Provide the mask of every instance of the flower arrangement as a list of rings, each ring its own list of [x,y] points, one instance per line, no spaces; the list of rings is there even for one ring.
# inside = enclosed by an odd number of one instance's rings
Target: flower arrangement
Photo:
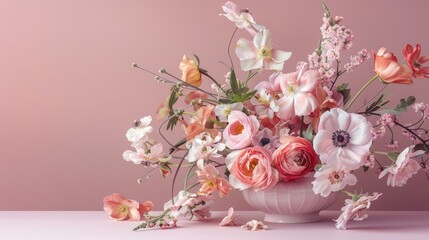
[[[353,172],[359,169],[375,171],[381,179],[387,174],[387,185],[394,187],[406,184],[408,179],[420,172],[428,174],[428,130],[422,126],[429,117],[429,105],[417,102],[413,96],[399,100],[398,104],[388,107],[389,101],[382,91],[391,84],[412,84],[414,79],[429,77],[429,67],[422,66],[429,61],[429,56],[421,56],[421,47],[407,44],[403,52],[407,64],[400,64],[395,55],[383,48],[371,53],[363,48],[345,64],[341,64],[341,54],[352,47],[354,36],[351,30],[341,24],[343,17],[333,17],[324,3],[324,14],[321,29],[322,36],[316,50],[308,56],[307,61],[297,62],[295,72],[282,73],[283,65],[291,57],[291,52],[279,50],[272,43],[271,32],[265,27],[257,23],[248,9],[240,10],[233,2],[226,2],[222,14],[236,26],[228,48],[228,54],[237,30],[246,30],[250,37],[237,40],[235,54],[240,62],[240,68],[247,76],[241,79],[229,53],[230,63],[224,80],[220,81],[211,76],[207,70],[203,69],[199,58],[184,56],[179,66],[182,73],[180,79],[163,68],[156,74],[133,63],[134,67],[153,74],[158,82],[170,85],[171,91],[157,112],[157,117],[163,121],[158,132],[165,143],[159,143],[152,138],[151,116],[140,118],[125,134],[134,149],[125,151],[122,157],[127,161],[159,170],[163,176],[172,176],[174,186],[180,169],[187,169],[184,189],[165,204],[163,213],[155,216],[149,214],[153,204],[149,201],[141,204],[117,194],[105,198],[105,208],[111,217],[118,220],[146,220],[135,229],[158,226],[162,228],[176,227],[179,215],[205,219],[210,216],[208,206],[214,202],[216,193],[220,197],[226,197],[234,189],[242,190],[250,188],[261,191],[271,188],[281,181],[294,181],[314,172],[313,192],[325,197],[334,192],[343,191],[349,196],[336,223],[336,228],[345,229],[348,220],[362,220],[367,216],[363,212],[382,194],[354,193],[343,190],[348,186],[356,185],[357,179]],[[346,83],[338,84],[339,78],[355,69],[372,57],[374,61],[374,76],[351,98],[351,91]],[[383,89],[359,107],[352,105],[372,83],[384,85]],[[173,143],[163,135],[162,129],[171,130],[177,126],[183,128],[183,140]],[[416,122],[409,124],[400,123],[398,115],[410,108],[420,117]],[[376,150],[373,143],[388,134],[390,139],[384,150]],[[400,144],[393,132],[397,127],[411,142]],[[230,209],[227,216],[220,225],[234,225],[234,210]],[[243,225],[245,229],[265,229],[264,224],[256,222],[249,225]],[[258,72],[273,71],[268,79],[258,79]],[[203,80],[212,82],[210,91],[201,87]],[[248,84],[256,79],[257,83],[253,89]],[[400,146],[408,146],[401,150]]]

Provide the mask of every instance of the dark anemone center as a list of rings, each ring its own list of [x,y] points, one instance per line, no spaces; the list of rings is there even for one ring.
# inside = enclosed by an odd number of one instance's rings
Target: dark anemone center
[[[338,130],[334,132],[332,136],[332,139],[334,146],[344,148],[342,147],[346,147],[350,140],[350,136],[346,131],[342,130]]]
[[[270,139],[268,138],[261,138],[260,141],[261,145],[264,146],[270,143]]]

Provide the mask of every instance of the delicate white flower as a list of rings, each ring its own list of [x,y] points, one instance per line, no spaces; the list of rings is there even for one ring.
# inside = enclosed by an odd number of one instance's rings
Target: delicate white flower
[[[394,164],[390,166],[385,169],[380,173],[379,178],[383,177],[388,173],[390,173],[387,179],[387,185],[394,187],[396,186],[401,187],[406,184],[408,179],[410,178],[419,171],[422,166],[415,160],[411,158],[422,154],[425,151],[420,150],[413,153],[414,145],[403,150],[398,156]]]
[[[378,197],[382,195],[381,193],[373,193],[373,195],[368,196],[368,194],[362,195],[356,195],[351,199],[345,199],[345,206],[341,210],[343,211],[339,218],[335,220],[337,229],[346,229],[346,225],[348,221],[352,219],[356,221],[361,221],[369,216],[363,212],[369,208],[371,204],[371,201],[374,201],[378,199]]]
[[[224,104],[220,104],[215,107],[215,114],[219,119],[222,122],[227,122],[228,118],[228,117],[232,111],[236,110],[237,111],[242,111],[243,107],[243,104],[240,102],[241,103]]]
[[[152,126],[149,126],[152,120],[152,116],[146,116],[135,122],[134,127],[129,129],[126,134],[127,139],[131,142],[146,141],[148,138],[148,134],[153,130]]]
[[[190,150],[186,158],[189,162],[193,162],[207,159],[212,158],[218,158],[223,156],[217,152],[225,150],[225,144],[221,142],[221,136],[219,133],[214,139],[208,132],[203,132],[198,135],[191,141],[187,142],[186,146]]]
[[[334,166],[341,165],[350,170],[354,170],[365,164],[369,150],[372,144],[372,139],[371,128],[365,117],[358,114],[348,113],[338,108],[334,108],[324,113],[321,117],[318,130],[313,142],[314,148],[317,154],[319,154],[322,162]]]
[[[255,106],[255,112],[260,116],[265,116],[263,115],[269,116],[267,117],[271,119],[274,117],[274,113],[279,111],[279,106],[276,105],[276,103],[270,94],[264,89],[260,89],[251,100],[250,99],[251,104]]]
[[[315,179],[312,183],[313,187],[313,192],[317,194],[321,194],[321,196],[326,197],[332,192],[336,192],[342,189],[347,185],[355,185],[357,181],[356,175],[351,174],[349,170],[341,166],[335,167],[327,165],[323,165],[314,175]]]
[[[264,27],[255,23],[251,14],[247,9],[245,10],[241,10],[241,11],[237,9],[237,5],[235,3],[228,1],[222,7],[225,13],[226,14],[219,14],[224,16],[227,18],[231,21],[235,23],[236,27],[243,29],[243,28],[247,30],[250,34],[255,35],[256,31],[261,31]]]
[[[242,229],[250,231],[257,231],[264,230],[268,229],[268,226],[263,223],[262,221],[252,220],[241,226]]]
[[[235,222],[239,217],[239,215],[234,215],[234,210],[231,206],[228,211],[228,212],[227,216],[223,218],[221,222],[220,221],[219,226],[234,226],[236,225]]]
[[[240,60],[242,71],[248,71],[256,69],[261,69],[281,71],[283,67],[284,62],[290,58],[292,52],[286,52],[274,49],[271,43],[271,32],[265,29],[260,32],[256,33],[252,42],[242,38],[238,40],[235,52]]]
[[[160,158],[164,156],[163,147],[161,143],[151,144],[150,143],[141,141],[137,143],[133,143],[132,145],[136,150],[136,152],[129,150],[128,150],[123,153],[123,159],[127,161],[130,161],[136,164],[141,164],[148,161],[153,160],[158,160],[158,158]]]

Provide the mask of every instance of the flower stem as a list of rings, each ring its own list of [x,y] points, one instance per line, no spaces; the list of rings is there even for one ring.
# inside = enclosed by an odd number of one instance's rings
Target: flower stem
[[[348,110],[355,101],[366,88],[373,82],[378,78],[378,75],[376,75],[368,81],[358,92],[353,98],[348,105],[346,109],[346,111]]]

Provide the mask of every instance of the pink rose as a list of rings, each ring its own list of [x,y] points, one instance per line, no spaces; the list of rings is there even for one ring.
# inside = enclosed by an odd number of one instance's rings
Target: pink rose
[[[259,127],[259,123],[256,117],[252,115],[253,116],[248,116],[240,111],[232,111],[228,117],[228,124],[223,132],[223,136],[226,142],[226,146],[231,149],[240,149],[246,147],[251,143],[253,135],[257,132]]]
[[[273,165],[278,171],[281,179],[285,181],[298,179],[304,176],[310,172],[314,170],[314,168],[319,161],[318,156],[315,152],[311,143],[307,140],[303,138],[299,137],[294,137],[288,136],[280,139],[280,141],[282,144],[279,148],[274,151],[273,156]]]
[[[242,190],[253,187],[257,190],[262,190],[272,188],[278,181],[278,171],[271,166],[272,159],[270,151],[265,148],[258,146],[253,147],[231,152],[226,158],[226,165],[230,172],[229,181],[232,186],[237,189]]]
[[[148,212],[152,209],[153,205],[152,201],[147,201],[143,203],[139,203],[135,200],[124,198],[126,197],[116,193],[111,195],[107,196],[103,199],[104,207],[104,211],[113,219],[120,221],[126,220],[137,221],[144,219],[144,214]]]

